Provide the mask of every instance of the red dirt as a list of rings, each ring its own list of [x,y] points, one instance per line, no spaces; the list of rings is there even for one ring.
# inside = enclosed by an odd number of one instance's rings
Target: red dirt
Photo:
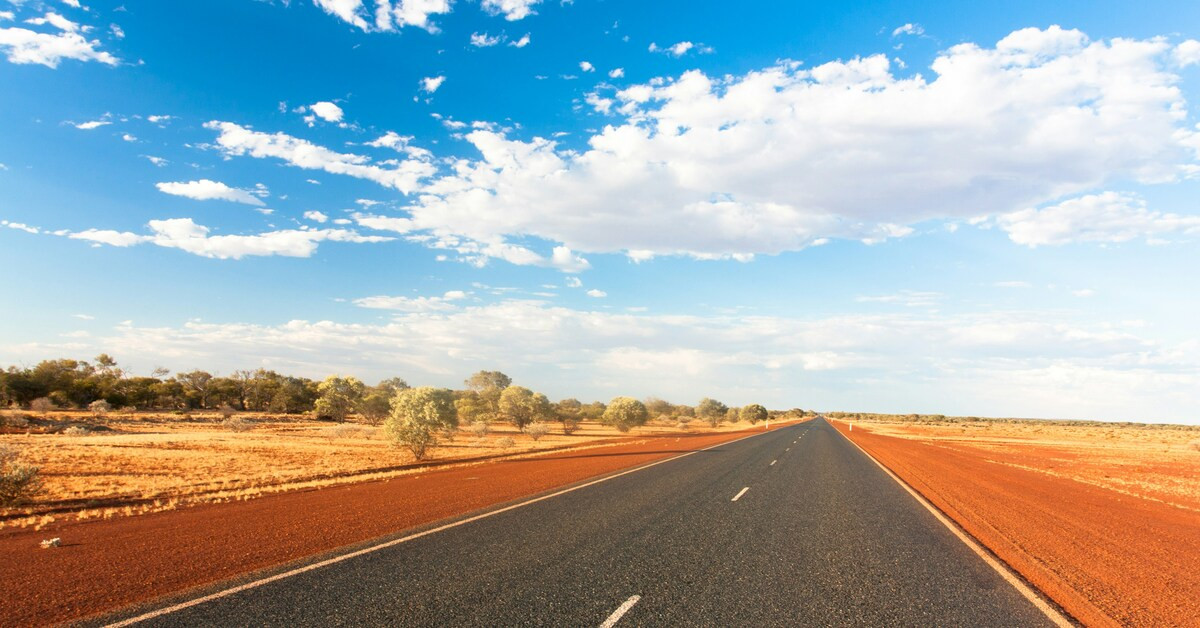
[[[1066,479],[1049,476],[984,459],[979,452],[935,446],[913,440],[875,434],[857,423],[851,433],[841,423],[834,425],[879,460],[1075,618],[1087,625],[1196,625],[1200,616],[1200,516],[1189,510]],[[1038,452],[1017,448],[1005,462],[1034,462]]]
[[[745,436],[747,432],[644,438],[631,443],[446,469],[386,480],[272,495],[253,500],[201,506],[120,519],[66,523],[38,531],[17,530],[0,534],[0,581],[5,585],[5,598],[0,606],[0,625],[47,625],[86,617],[276,565],[535,494],[595,476],[669,457]],[[61,536],[62,547],[40,550],[40,540]]]

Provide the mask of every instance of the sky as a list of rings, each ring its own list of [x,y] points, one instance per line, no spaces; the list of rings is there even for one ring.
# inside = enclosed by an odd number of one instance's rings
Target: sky
[[[498,369],[553,398],[657,397],[692,405],[703,396],[779,408],[1200,423],[1200,118],[1200,4],[1187,2],[629,2],[613,0],[123,0],[0,0],[0,364],[30,366],[43,359],[111,354],[130,371],[265,368],[314,378],[341,372],[373,382],[397,375],[416,385],[456,387],[473,371]]]

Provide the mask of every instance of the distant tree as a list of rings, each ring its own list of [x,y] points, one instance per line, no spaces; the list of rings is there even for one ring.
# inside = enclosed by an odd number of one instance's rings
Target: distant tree
[[[736,408],[728,408],[725,415],[725,421],[729,423],[735,423],[739,422],[741,418],[739,410]]]
[[[524,431],[529,436],[535,441],[548,434],[550,429],[548,424],[539,421],[527,425]]]
[[[335,421],[341,422],[358,407],[365,390],[364,384],[355,377],[343,377],[334,375],[328,377],[317,386],[318,395],[314,407],[314,413],[319,417],[328,417]]]
[[[397,377],[381,380],[375,388],[386,393],[390,397],[394,396],[397,392],[411,388],[411,387],[404,379]]]
[[[759,404],[751,404],[742,408],[740,414],[742,420],[747,421],[753,425],[761,421],[765,421],[769,418],[769,414],[766,408]]]
[[[607,406],[602,402],[597,401],[583,405],[580,411],[580,416],[585,419],[596,421],[601,421],[606,410]]]
[[[583,405],[578,399],[571,398],[561,400],[555,404],[554,409],[555,416],[562,425],[563,433],[569,435],[578,429],[582,411]]]
[[[30,402],[30,410],[36,413],[43,414],[53,411],[56,407],[54,403],[47,397],[40,397]]]
[[[185,402],[189,408],[209,408],[209,384],[213,378],[212,374],[199,370],[194,370],[189,372],[176,374],[175,379],[182,386]]]
[[[488,424],[494,417],[491,405],[480,396],[476,391],[470,390],[456,391],[454,403],[459,422],[463,424],[470,424],[479,423]]]
[[[520,429],[532,422],[551,418],[552,412],[548,399],[543,395],[521,386],[509,386],[502,391],[498,402],[500,415]]]
[[[728,406],[721,402],[710,398],[705,398],[700,401],[695,410],[695,414],[703,420],[707,421],[710,425],[715,427],[725,416],[728,410]]]
[[[663,416],[671,415],[673,411],[673,407],[671,403],[656,397],[648,397],[643,402],[646,407],[649,414],[652,419],[656,419]]]
[[[480,370],[464,381],[468,389],[478,392],[492,388],[502,390],[512,385],[512,378],[499,371],[484,371]]]
[[[633,427],[645,424],[649,416],[646,406],[639,400],[628,397],[615,397],[608,405],[603,415],[603,422],[616,428],[622,432],[627,432]]]
[[[450,436],[458,424],[457,414],[455,409],[453,392],[447,389],[440,389],[428,387],[406,389],[399,391],[393,399],[391,413],[385,424],[385,432],[399,444],[408,448],[417,460],[425,459],[429,449],[439,443],[439,436]]]
[[[367,392],[358,405],[358,412],[366,421],[372,425],[377,425],[387,418],[390,413],[390,405],[391,399],[394,393],[390,394],[385,391],[377,389]]]

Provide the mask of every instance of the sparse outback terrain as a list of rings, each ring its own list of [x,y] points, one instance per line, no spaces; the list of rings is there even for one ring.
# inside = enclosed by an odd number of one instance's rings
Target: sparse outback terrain
[[[269,493],[378,479],[414,473],[431,466],[476,463],[491,459],[566,448],[593,446],[669,434],[718,432],[749,428],[749,423],[723,423],[715,428],[695,420],[682,427],[676,420],[654,421],[627,433],[593,421],[584,421],[568,436],[557,423],[546,424],[547,433],[539,436],[536,430],[522,431],[507,423],[493,422],[483,435],[468,426],[430,450],[421,462],[387,436],[383,427],[357,422],[333,423],[302,416],[244,413],[227,419],[217,412],[167,413],[112,413],[100,418],[86,412],[54,412],[35,415],[19,411],[6,411],[0,443],[20,451],[22,461],[39,467],[44,489],[34,502],[3,512],[0,528],[43,528],[57,521],[125,516],[172,509],[191,504],[245,500]]]

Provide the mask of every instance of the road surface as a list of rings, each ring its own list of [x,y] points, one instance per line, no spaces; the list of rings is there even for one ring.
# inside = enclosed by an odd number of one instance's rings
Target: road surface
[[[144,620],[141,625],[419,626],[784,625],[1050,625],[1050,620],[867,457],[821,419],[729,443],[372,552]],[[186,596],[107,618],[116,622],[190,599]],[[221,590],[215,588],[192,594],[191,598]]]

